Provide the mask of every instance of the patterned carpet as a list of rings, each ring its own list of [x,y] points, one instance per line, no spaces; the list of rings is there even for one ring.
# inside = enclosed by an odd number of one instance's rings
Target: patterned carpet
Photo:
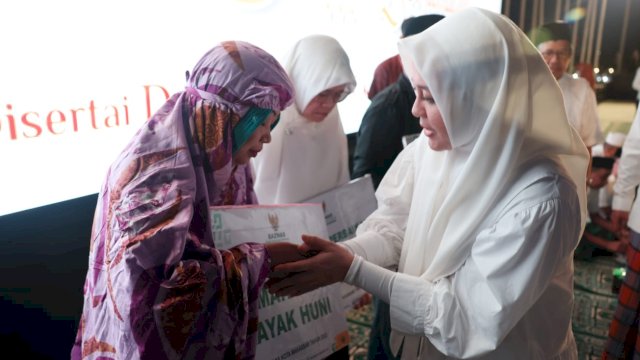
[[[575,304],[573,314],[573,328],[578,348],[579,360],[592,360],[599,359],[605,344],[609,324],[613,316],[616,305],[616,296],[612,291],[613,279],[612,272],[614,268],[623,266],[619,260],[613,257],[598,257],[592,260],[578,260],[574,261],[575,269],[575,284],[574,288]],[[367,350],[370,327],[373,317],[373,312],[371,304],[350,312],[347,317],[351,341],[349,347],[350,359],[355,360],[367,359]]]
[[[573,328],[578,348],[580,359],[599,359],[605,345],[609,325],[614,315],[617,302],[616,293],[612,292],[613,284],[613,269],[624,266],[620,260],[613,257],[598,257],[590,261],[578,260],[574,262],[575,279],[574,288],[575,304],[573,314]]]
[[[358,360],[367,359],[367,351],[370,329],[373,318],[373,306],[370,304],[362,307],[356,310],[351,310],[347,315],[347,319],[349,327],[350,340],[349,349],[349,360]]]

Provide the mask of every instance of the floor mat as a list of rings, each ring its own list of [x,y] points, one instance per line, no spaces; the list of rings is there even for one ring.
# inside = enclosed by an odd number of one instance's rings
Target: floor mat
[[[618,267],[625,266],[616,257],[598,257],[589,261],[579,260],[574,261],[574,296],[575,300],[572,318],[574,334],[578,348],[579,359],[591,360],[600,359],[606,343],[609,325],[613,318],[617,302],[617,294],[613,292],[613,270]]]
[[[347,313],[347,319],[349,327],[349,332],[351,340],[349,347],[350,360],[360,360],[367,359],[367,349],[369,341],[369,336],[374,314],[373,311],[373,305],[369,304],[357,309],[352,310]]]

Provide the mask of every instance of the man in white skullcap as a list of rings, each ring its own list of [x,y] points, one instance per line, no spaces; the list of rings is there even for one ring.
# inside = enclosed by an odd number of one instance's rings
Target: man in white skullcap
[[[533,31],[531,39],[540,52],[547,65],[558,82],[562,92],[566,111],[569,122],[578,132],[581,138],[589,150],[595,145],[604,141],[597,112],[597,103],[595,93],[585,79],[572,77],[567,72],[572,59],[571,32],[568,24],[561,22],[546,23]]]

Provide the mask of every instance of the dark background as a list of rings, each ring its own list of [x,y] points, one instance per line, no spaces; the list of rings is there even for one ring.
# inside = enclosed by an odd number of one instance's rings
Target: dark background
[[[68,360],[81,312],[83,298],[82,289],[87,268],[89,240],[93,215],[97,199],[97,194],[0,217],[0,348],[4,354],[20,354],[15,358],[26,359],[52,358]]]
[[[609,0],[606,3],[599,63],[601,68],[616,67],[617,58],[623,31],[622,27],[627,3],[629,1],[629,19],[626,34],[623,57],[623,68],[628,68],[633,66],[631,59],[631,52],[635,49],[640,50],[640,24],[639,20],[640,10],[640,0]],[[524,2],[524,19],[520,19],[521,7],[522,0],[503,1],[503,12],[508,11],[507,15],[527,33],[537,25],[558,20],[564,20],[562,11],[560,19],[556,18],[556,3],[560,3],[563,11],[567,6],[571,9],[587,7],[588,3],[595,3],[597,7],[596,31],[599,20],[601,5],[605,2],[601,0],[577,0],[569,1],[565,0],[541,1],[528,0]],[[579,55],[581,51],[582,37],[586,28],[584,19],[573,23],[578,32],[577,41],[573,53]],[[544,15],[540,15],[534,20],[535,9],[540,2],[544,2]],[[595,36],[593,46],[595,50]]]
[[[19,354],[17,358],[37,359],[42,358],[68,359],[75,335],[82,308],[82,289],[87,268],[88,248],[92,220],[97,198],[96,194],[0,217],[0,348],[4,354]],[[633,0],[623,61],[623,68],[618,70],[613,82],[607,86],[601,99],[613,99],[632,100],[636,93],[630,90],[630,82],[636,65],[631,59],[631,50],[640,48],[640,23],[637,18],[640,13],[640,0]],[[615,66],[618,49],[625,1],[611,1],[608,6],[600,61],[601,67]],[[510,5],[509,16],[518,24],[520,1],[513,0]],[[554,20],[553,11],[553,1],[546,1],[549,14],[545,16],[545,22]],[[527,0],[525,16],[530,17],[532,2]],[[526,18],[524,31],[529,32],[531,19]],[[574,1],[577,7],[585,1]],[[18,173],[4,176],[20,176]]]
[[[611,82],[597,87],[598,100],[612,100],[635,101],[637,93],[631,87],[631,83],[636,70],[640,64],[640,58],[634,59],[632,55],[635,49],[640,56],[640,0],[536,0],[506,0],[502,2],[503,13],[508,12],[508,16],[528,34],[536,27],[541,24],[564,19],[564,9],[587,8],[589,3],[595,4],[597,10],[592,48],[591,65],[598,65],[600,69],[605,70],[611,67],[615,69]],[[586,17],[576,22],[568,22],[574,27],[577,34],[576,43],[573,44],[574,62],[579,63],[582,50],[582,37],[587,35]],[[606,3],[600,51],[596,53],[597,37],[601,13],[601,5]],[[623,37],[623,21],[627,10],[629,15],[625,40],[620,53],[620,44]],[[559,20],[556,15],[556,6],[559,2],[562,11]],[[534,16],[542,3],[545,13]],[[524,18],[521,19],[521,4],[524,4]],[[584,53],[588,57],[588,43]]]

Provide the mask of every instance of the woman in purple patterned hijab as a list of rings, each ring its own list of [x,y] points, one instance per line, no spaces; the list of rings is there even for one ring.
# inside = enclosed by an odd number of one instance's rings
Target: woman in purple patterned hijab
[[[251,174],[247,164],[270,140],[270,131],[281,111],[292,102],[293,88],[286,73],[273,57],[259,48],[245,42],[229,41],[214,47],[196,65],[184,91],[175,94],[144,124],[110,168],[99,197],[92,232],[88,271],[84,287],[84,307],[76,340],[71,355],[72,359],[90,358],[111,359],[247,359],[255,356],[258,315],[257,297],[272,265],[298,255],[293,244],[243,244],[227,251],[215,249],[208,214],[208,206],[256,203]]]

